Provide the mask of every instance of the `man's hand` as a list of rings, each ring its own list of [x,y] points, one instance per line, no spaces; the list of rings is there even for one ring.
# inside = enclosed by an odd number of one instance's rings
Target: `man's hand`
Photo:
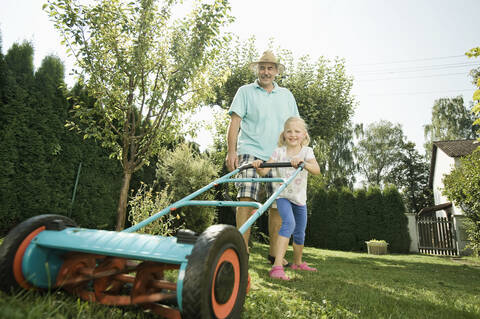
[[[226,158],[226,165],[228,170],[231,171],[235,170],[238,166],[238,157],[236,153],[237,152],[228,152]]]

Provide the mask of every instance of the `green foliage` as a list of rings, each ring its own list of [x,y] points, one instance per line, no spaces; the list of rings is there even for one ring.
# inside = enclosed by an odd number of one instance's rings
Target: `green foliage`
[[[301,116],[307,121],[310,136],[314,140],[318,138],[328,141],[332,141],[335,135],[345,127],[351,125],[350,120],[354,110],[354,99],[351,93],[353,82],[352,78],[347,75],[343,60],[339,59],[332,61],[321,56],[317,61],[312,62],[309,56],[302,57],[294,64],[291,52],[285,51],[280,54],[285,61],[287,69],[285,77],[280,80],[280,84],[288,88],[294,94]]]
[[[478,68],[471,71],[471,74],[473,78],[473,83],[479,88],[474,92],[473,96],[473,100],[476,101],[474,107],[473,105],[472,111],[477,117],[473,123],[477,128],[477,135],[480,140],[480,69]],[[471,58],[472,57],[479,57],[480,55],[480,47],[476,47],[467,52],[466,55]]]
[[[357,238],[352,230],[356,228],[357,220],[356,222],[357,217],[355,213],[355,198],[353,194],[350,190],[346,188],[342,188],[338,193],[338,202],[336,203],[338,216],[337,220],[342,221],[339,223],[337,223],[337,249],[345,251],[354,250],[356,243]]]
[[[390,245],[389,247],[390,251],[400,253],[408,253],[410,245],[410,237],[408,231],[408,219],[405,215],[406,212],[403,199],[395,186],[390,186],[385,188],[383,192],[382,207],[383,208],[382,215],[384,220],[385,230],[385,235],[381,238],[387,241]]]
[[[0,102],[0,147],[6,151],[0,152],[0,161],[2,165],[0,172],[0,234],[4,234],[16,224],[27,218],[44,213],[70,215],[82,227],[103,228],[112,228],[116,204],[115,199],[118,195],[118,175],[114,172],[119,170],[118,164],[108,159],[108,154],[93,141],[83,141],[81,137],[67,130],[64,126],[66,120],[70,119],[68,111],[71,107],[67,99],[68,94],[64,82],[64,68],[62,62],[55,56],[46,56],[37,71],[33,71],[33,49],[30,43],[25,42],[21,44],[14,44],[0,63],[2,68],[1,79],[2,104]],[[83,165],[74,202],[72,200],[74,185],[80,163]]]
[[[443,181],[445,186],[443,193],[464,211],[466,217],[469,221],[466,225],[466,230],[470,248],[478,255],[480,251],[480,150],[478,149],[471,154],[465,157],[460,160],[460,165],[452,170],[449,174],[445,176]]]
[[[223,82],[219,82],[214,88],[214,94],[207,102],[210,104],[215,104],[221,106],[224,110],[229,108],[238,89],[241,86],[255,81],[256,76],[249,68],[249,63],[255,61],[258,57],[258,53],[255,46],[255,37],[251,37],[246,42],[241,42],[237,36],[222,48],[213,69],[219,74],[224,74],[226,77]]]
[[[429,164],[427,160],[419,154],[415,147],[414,143],[406,141],[401,126],[387,121],[380,121],[369,125],[365,131],[362,126],[358,126],[355,131],[359,140],[357,145],[354,150],[358,165],[361,173],[367,179],[364,184],[383,187],[389,184],[394,184],[396,188],[401,191],[408,212],[418,212],[421,208],[429,206],[433,203],[433,197],[428,184]]]
[[[217,75],[208,71],[222,44],[221,28],[233,20],[228,14],[230,8],[226,0],[215,0],[210,3],[195,2],[191,13],[174,20],[177,1],[164,1],[144,0],[135,2],[119,0],[105,0],[85,5],[73,0],[50,0],[44,7],[68,46],[80,69],[79,78],[95,101],[94,108],[80,104],[75,105],[75,121],[69,122],[70,126],[79,130],[87,138],[91,137],[100,141],[102,146],[109,149],[111,157],[121,161],[124,176],[118,207],[117,230],[124,227],[129,186],[132,174],[149,162],[161,145],[175,140],[182,128],[182,115],[199,107],[200,103],[210,94],[210,88],[217,80]]]
[[[163,151],[157,164],[157,171],[156,175],[159,182],[160,187],[167,187],[169,192],[169,196],[173,201],[177,201],[211,183],[217,176],[218,167],[213,163],[204,155],[194,153],[189,146],[184,144],[178,146],[174,151]],[[184,223],[185,227],[199,233],[203,232],[208,226],[212,225],[215,219],[215,210],[213,207],[199,206],[189,206],[181,208],[179,212],[181,219],[173,225],[178,228],[180,223]],[[213,200],[215,195],[211,192],[206,192],[196,198],[198,200]]]
[[[332,188],[328,190],[321,188],[309,190],[308,197],[309,216],[306,237],[306,245],[321,248],[349,251],[366,251],[365,241],[375,238],[380,238],[387,241],[390,245],[390,251],[394,253],[408,253],[410,242],[407,225],[408,221],[406,216],[402,197],[396,188],[389,186],[382,191],[377,187],[371,187],[367,190],[361,189],[353,192],[347,188],[338,189]]]
[[[388,121],[383,120],[370,124],[366,130],[358,130],[357,133],[359,140],[354,150],[360,173],[365,177],[368,185],[384,186],[385,182],[385,178],[399,161],[405,138],[400,124],[395,125]]]
[[[347,75],[343,60],[337,59],[332,61],[322,57],[314,61],[309,56],[305,56],[295,60],[289,50],[275,49],[275,53],[286,67],[286,71],[276,79],[279,85],[288,88],[295,97],[299,110],[300,115],[306,120],[313,143],[316,153],[321,153],[325,155],[317,158],[327,177],[326,183],[330,185],[344,185],[353,186],[355,172],[352,153],[352,133],[350,129],[355,103],[351,92],[353,81],[351,77]],[[215,95],[206,102],[218,105],[225,109],[229,108],[236,92],[240,86],[253,82],[257,77],[249,68],[249,64],[258,58],[254,36],[243,43],[235,38],[221,51],[215,70],[220,74],[226,75],[226,79],[214,87]],[[226,148],[226,142],[223,147]]]
[[[427,160],[422,156],[418,152],[415,148],[415,144],[411,142],[406,142],[400,151],[400,155],[396,164],[386,178],[386,181],[395,185],[401,192],[406,206],[407,212],[414,213],[419,212],[422,208],[432,206],[433,204],[433,194],[431,189],[428,184],[430,166]]]
[[[476,132],[480,127],[472,126],[475,119],[474,118],[471,109],[464,105],[463,97],[461,96],[451,98],[442,98],[435,101],[432,110],[432,116],[431,123],[424,126],[425,137],[426,141],[424,145],[428,159],[431,154],[432,144],[435,141],[453,140],[462,139],[469,139],[477,137]]]
[[[330,228],[330,223],[325,223],[324,220],[329,220],[327,217],[327,210],[324,208],[327,206],[328,194],[324,187],[309,187],[307,190],[307,196],[308,200],[307,204],[308,210],[308,216],[306,234],[306,245],[310,245],[316,247],[327,247],[326,238]]]
[[[157,213],[172,203],[172,199],[167,186],[159,192],[154,192],[153,188],[142,183],[140,187],[129,201],[129,220],[133,226]],[[137,232],[163,236],[170,236],[175,234],[177,229],[174,226],[174,220],[181,217],[177,214],[173,213],[169,214],[163,216],[144,227]]]

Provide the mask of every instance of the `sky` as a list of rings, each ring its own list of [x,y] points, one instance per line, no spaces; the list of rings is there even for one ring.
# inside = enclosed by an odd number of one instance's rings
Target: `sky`
[[[231,0],[232,14],[237,20],[227,28],[244,40],[255,35],[258,51],[262,52],[267,49],[269,40],[273,39],[275,46],[290,50],[295,57],[309,55],[313,61],[322,56],[331,59],[338,57],[345,60],[347,74],[353,77],[353,94],[357,103],[352,121],[366,125],[383,120],[401,124],[404,133],[408,140],[416,144],[419,151],[423,154],[424,125],[431,123],[431,111],[435,100],[440,98],[462,96],[466,105],[470,104],[475,90],[468,72],[480,66],[480,58],[470,59],[465,56],[465,52],[480,45],[479,24],[480,0],[406,0],[398,1],[376,0]],[[35,49],[35,66],[38,67],[45,56],[55,54],[65,62],[67,72],[74,65],[60,43],[60,37],[42,8],[43,0],[1,0],[0,27],[3,54],[14,42],[31,41]],[[202,132],[197,141],[205,146],[210,143],[208,132]]]

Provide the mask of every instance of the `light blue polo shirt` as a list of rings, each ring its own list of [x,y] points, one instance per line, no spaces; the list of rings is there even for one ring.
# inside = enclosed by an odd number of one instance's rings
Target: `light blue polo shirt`
[[[239,88],[234,98],[228,114],[236,113],[241,119],[240,130],[237,142],[237,155],[247,154],[252,155],[263,160],[268,160],[276,147],[285,122],[290,116],[299,116],[297,105],[292,93],[287,89],[279,86],[274,82],[274,89],[269,93],[255,82]]]

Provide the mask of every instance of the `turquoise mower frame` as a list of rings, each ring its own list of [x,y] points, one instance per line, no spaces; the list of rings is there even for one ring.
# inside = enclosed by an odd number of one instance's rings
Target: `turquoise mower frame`
[[[10,231],[0,247],[0,289],[7,292],[23,289],[38,289],[42,290],[63,289],[85,300],[115,306],[138,305],[166,318],[239,318],[249,287],[248,256],[242,234],[264,213],[283,190],[303,168],[303,163],[288,179],[276,178],[231,178],[242,170],[254,168],[249,164],[238,168],[169,206],[147,219],[121,232],[80,228],[71,219],[61,215],[40,215],[24,221]],[[176,236],[167,237],[135,233],[140,229],[163,216],[185,206],[210,206],[251,207],[256,209],[247,222],[238,229],[230,225],[212,225],[199,235],[189,230],[179,230]],[[281,186],[263,203],[236,201],[211,201],[193,200],[199,195],[221,184],[239,181],[256,182],[280,182]],[[178,270],[177,282],[167,280],[164,273],[169,270]],[[261,167],[291,167],[291,163],[264,163]]]

